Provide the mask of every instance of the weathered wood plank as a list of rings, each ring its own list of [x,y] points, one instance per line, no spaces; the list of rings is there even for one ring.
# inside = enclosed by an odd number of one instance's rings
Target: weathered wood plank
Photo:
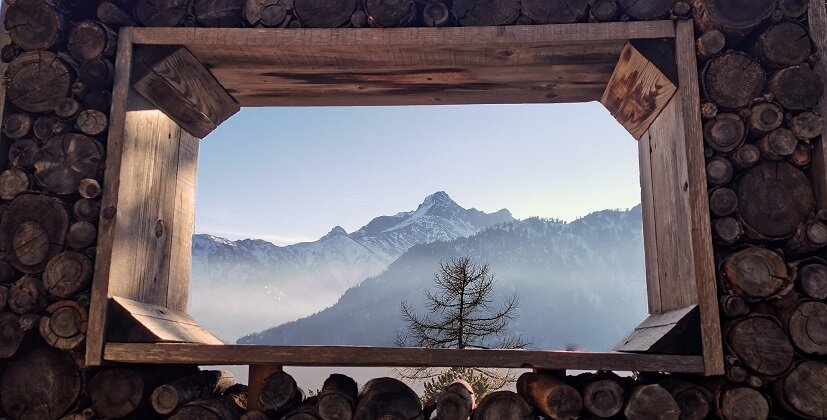
[[[645,257],[647,292],[647,297],[649,313],[659,313],[662,307],[661,303],[657,239],[657,228],[654,213],[654,195],[652,175],[650,136],[648,131],[638,140],[641,195],[641,204],[643,217],[644,253]]]
[[[155,305],[151,305],[116,296],[112,298],[112,318],[118,320],[118,328],[109,330],[107,336],[108,341],[148,342],[153,343],[165,342],[186,343],[194,343],[216,345],[223,344],[219,339],[197,324],[195,320],[186,313]]]
[[[240,110],[239,106],[195,56],[184,47],[154,46],[142,46],[135,49],[132,79],[133,86],[138,92],[194,136],[201,138],[205,137],[220,124]]]
[[[639,325],[612,350],[615,351],[636,352],[662,354],[700,354],[701,350],[700,341],[700,328],[699,311],[697,305],[692,305],[687,307],[651,315]]]
[[[603,96],[600,101],[620,123],[637,139],[641,138],[678,89],[657,66],[646,58],[630,43],[625,46]]]
[[[335,346],[289,346],[225,345],[219,346],[184,344],[146,344],[108,343],[105,350],[106,361],[129,363],[227,365],[273,364],[287,366],[359,366],[422,367],[435,366],[524,368],[635,371],[664,371],[682,373],[703,373],[702,357],[696,356],[639,354],[629,353],[590,353],[555,351],[491,350],[472,350]]]
[[[703,135],[700,111],[700,88],[698,79],[694,32],[692,20],[677,21],[676,55],[679,72],[679,99],[682,103],[684,127],[683,137],[687,163],[687,175],[693,182],[688,183],[691,246],[694,265],[694,279],[701,320],[701,335],[706,375],[720,375],[724,373],[723,350],[713,249],[709,206],[705,176],[705,165]]]
[[[808,14],[810,36],[816,49],[818,60],[814,65],[814,69],[821,79],[827,81],[827,26],[827,8],[824,1],[816,0],[810,0]],[[827,148],[824,143],[827,138],[827,125],[825,125],[820,139],[815,141],[815,147],[813,151],[811,175],[817,202],[819,208],[827,208]],[[827,116],[827,82],[824,93],[821,98],[819,105],[822,116]]]
[[[185,132],[180,136],[179,147],[177,180],[174,215],[168,262],[168,270],[169,276],[166,306],[171,309],[186,311],[189,292],[192,251],[192,236],[194,232],[195,220],[195,196],[197,161],[200,140]]]
[[[0,83],[0,123],[5,123],[2,120],[5,113],[6,87],[6,83]],[[10,39],[5,27],[0,27],[0,47],[10,43]],[[8,151],[12,142],[9,141],[0,142],[0,156],[8,156]],[[6,1],[0,4],[0,19],[5,20],[5,14],[8,6]],[[8,63],[0,62],[0,74],[5,77],[8,66]],[[8,163],[4,159],[4,164],[0,165],[0,170],[4,170],[8,168]]]
[[[126,114],[128,108],[127,99],[129,95],[132,58],[132,43],[133,27],[121,28],[118,40],[118,54],[116,59],[115,78],[113,90],[113,97],[107,143],[107,163],[105,168],[101,210],[98,232],[98,245],[90,303],[86,343],[86,364],[92,366],[101,365],[105,335],[107,309],[109,294],[110,270],[112,261],[113,243],[115,235],[115,215],[118,204],[122,153]]]

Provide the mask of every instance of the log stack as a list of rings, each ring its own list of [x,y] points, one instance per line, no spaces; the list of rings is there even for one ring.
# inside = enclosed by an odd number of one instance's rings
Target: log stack
[[[607,372],[569,377],[561,374],[531,373],[521,378],[517,392],[501,391],[475,396],[462,383],[450,386],[435,413],[448,418],[501,419],[566,418],[663,418],[704,419],[826,418],[827,292],[827,209],[818,208],[813,180],[826,176],[817,161],[825,117],[818,108],[825,82],[816,71],[826,51],[814,42],[808,23],[808,0],[101,0],[17,0],[8,2],[3,24],[11,41],[0,50],[0,59],[8,64],[1,150],[8,150],[0,176],[0,250],[0,417],[49,419],[136,418],[236,418],[349,419],[388,415],[425,419],[418,398],[406,385],[387,378],[371,381],[358,393],[353,379],[333,374],[316,399],[303,397],[299,386],[286,374],[270,378],[263,397],[267,412],[246,412],[246,390],[223,373],[183,367],[117,366],[93,369],[84,367],[78,356],[83,350],[102,196],[107,184],[103,178],[118,29],[124,26],[304,28],[550,24],[693,18],[695,26],[711,225],[714,238],[726,356],[727,376],[710,380],[678,375],[653,375],[622,379]]]

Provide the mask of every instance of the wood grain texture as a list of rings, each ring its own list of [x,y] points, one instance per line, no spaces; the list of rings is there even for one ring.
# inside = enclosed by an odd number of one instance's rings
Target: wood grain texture
[[[371,105],[582,102],[600,99],[622,48],[629,38],[674,37],[674,28],[670,22],[622,23],[460,28],[312,29],[299,31],[287,30],[175,28],[140,28],[136,43],[158,45],[183,45],[197,57],[242,106]]]
[[[165,46],[142,46],[136,48],[134,55],[132,86],[142,95],[179,125],[196,137],[201,138],[205,137],[220,124],[240,110],[239,106],[195,56],[190,53],[186,48]]]
[[[720,319],[712,240],[710,215],[706,183],[704,179],[705,165],[699,93],[700,89],[697,70],[697,63],[694,45],[694,34],[692,21],[686,20],[676,22],[676,55],[679,72],[679,99],[682,103],[684,123],[684,145],[686,153],[688,178],[695,181],[689,183],[690,240],[694,265],[694,279],[701,320],[701,335],[706,375],[719,375],[724,373],[723,348],[721,340]]]
[[[107,142],[107,161],[105,166],[101,210],[98,231],[98,246],[90,302],[86,349],[86,364],[90,366],[101,365],[105,336],[108,296],[113,247],[113,240],[115,236],[115,210],[118,205],[118,194],[120,182],[121,158],[123,151],[123,140],[132,61],[132,44],[133,28],[127,27],[120,30],[118,41],[112,104]]]
[[[702,356],[661,355],[622,353],[589,353],[554,351],[490,350],[472,350],[335,346],[291,346],[227,345],[218,346],[187,344],[108,343],[105,350],[105,360],[113,362],[167,364],[234,365],[269,364],[296,366],[356,366],[419,367],[434,366],[564,369],[635,371],[664,371],[680,373],[703,373]]]
[[[818,57],[813,69],[823,80],[827,81],[827,56],[825,56],[827,45],[827,8],[824,1],[810,0],[809,5],[808,17],[810,34]],[[827,123],[822,130],[822,138],[813,142],[815,147],[812,156],[812,166],[811,175],[817,203],[819,208],[827,208],[827,149],[823,143],[827,137]],[[819,103],[819,109],[822,116],[827,116],[827,86]]]
[[[651,315],[639,325],[612,350],[615,351],[636,352],[662,354],[700,354],[699,338],[700,334],[700,325],[697,305],[691,305],[687,307]]]
[[[650,314],[657,313],[662,310],[659,271],[657,237],[657,229],[654,212],[654,196],[651,159],[650,135],[648,131],[638,140],[641,195],[641,203],[643,218],[644,251],[645,259],[648,309]]]
[[[632,44],[627,44],[620,56],[619,60],[603,95],[600,101],[634,138],[640,139],[670,100],[678,89],[657,66],[646,58]]]
[[[264,411],[264,408],[261,403],[259,398],[261,394],[261,389],[266,379],[270,376],[283,370],[281,365],[273,364],[252,364],[249,366],[248,393],[248,410],[253,410]]]
[[[118,328],[111,331],[107,336],[108,340],[127,339],[134,342],[173,343],[195,343],[215,345],[223,344],[220,340],[204,329],[190,316],[184,312],[170,309],[165,307],[138,302],[116,296],[111,299],[114,309],[120,311]]]
[[[192,251],[192,236],[194,232],[195,220],[195,197],[197,162],[200,140],[185,132],[181,134],[179,143],[177,181],[175,196],[174,223],[170,245],[170,255],[168,261],[169,280],[167,294],[167,308],[186,312],[189,292]]]

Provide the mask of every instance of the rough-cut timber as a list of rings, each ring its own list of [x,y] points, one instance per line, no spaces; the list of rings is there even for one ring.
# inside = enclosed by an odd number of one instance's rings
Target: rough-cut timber
[[[47,347],[39,347],[10,361],[0,380],[0,401],[5,412],[13,418],[26,419],[57,419],[64,415],[75,403],[82,391],[81,373],[68,353]]]
[[[10,4],[5,13],[4,26],[12,42],[21,48],[28,51],[49,49],[57,43],[65,29],[64,24],[66,17],[61,15],[50,3],[44,0],[16,0]]]
[[[583,21],[588,14],[588,0],[522,0],[520,3],[522,14],[535,23],[541,24],[558,23],[570,23]]]
[[[164,415],[170,414],[178,408],[192,401],[209,397],[214,394],[219,394],[224,392],[235,383],[235,379],[231,373],[217,370],[206,370],[191,375],[185,376],[155,388],[151,395],[150,399],[153,409],[158,413]]]
[[[464,26],[487,26],[506,25],[515,21],[520,13],[520,3],[516,0],[455,0],[452,4],[452,12],[460,24]],[[538,4],[559,3],[565,3],[555,0],[551,2],[537,2]],[[583,2],[583,0],[573,0],[578,3]],[[531,1],[529,1],[529,11],[531,7]]]
[[[6,93],[8,100],[17,107],[25,111],[35,113],[42,113],[52,111],[62,99],[68,96],[73,79],[72,71],[66,63],[51,52],[39,51],[23,53],[9,64],[6,77],[8,78]]]
[[[746,107],[750,101],[760,95],[766,82],[766,72],[756,60],[743,52],[730,50],[708,62],[704,69],[702,83],[707,99],[713,102],[721,109],[738,109]]]
[[[391,378],[376,378],[367,382],[360,391],[358,404],[353,417],[354,420],[372,420],[382,418],[386,416],[415,420],[424,420],[418,395],[401,381]]]
[[[544,415],[552,419],[567,419],[575,417],[582,409],[582,398],[577,390],[551,375],[539,373],[523,373],[517,381],[517,391],[526,401],[537,409]]]
[[[68,133],[60,136],[53,136],[40,146],[34,161],[35,177],[40,184],[46,189],[57,194],[68,194],[76,192],[79,182],[84,179],[97,177],[103,158],[102,148],[99,143],[92,138],[81,134],[73,133]]]
[[[26,194],[15,198],[7,208],[0,224],[0,248],[5,252],[5,260],[18,270],[25,273],[38,273],[44,270],[48,261],[60,252],[65,244],[68,225],[68,216],[62,205],[54,198],[38,195]]]
[[[357,7],[357,0],[294,0],[294,12],[296,17],[305,27],[312,28],[335,28],[343,26],[349,22]]]
[[[325,381],[319,395],[317,407],[319,417],[323,420],[347,420],[351,419],[355,410],[357,401],[358,389],[356,382],[349,377],[339,374],[331,374]]]
[[[762,163],[747,172],[739,180],[736,191],[739,198],[739,213],[744,223],[762,235],[771,238],[779,238],[789,236],[797,226],[806,221],[815,206],[813,189],[808,178],[799,170],[785,162]]]
[[[487,395],[480,401],[474,414],[474,420],[529,420],[534,419],[531,406],[521,397],[516,393],[509,391],[496,391]]]

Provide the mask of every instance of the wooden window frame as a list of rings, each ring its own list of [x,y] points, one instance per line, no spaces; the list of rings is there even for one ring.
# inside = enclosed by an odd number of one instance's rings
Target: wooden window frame
[[[262,29],[124,28],[120,31],[96,265],[88,323],[86,363],[91,366],[112,362],[120,363],[402,367],[443,366],[672,372],[722,375],[723,357],[703,153],[699,91],[692,21],[658,21],[498,27],[360,29]],[[601,101],[639,141],[649,317],[612,352],[423,349],[343,346],[252,346],[224,345],[186,314],[194,214],[194,188],[199,140],[243,106],[288,105],[377,105],[559,102]],[[261,82],[243,71],[255,66],[245,54],[271,54],[274,65],[298,65],[304,50],[333,61],[370,53],[399,63],[399,72],[383,76],[390,83],[412,84],[399,89],[360,92],[337,87],[336,82],[317,82],[318,92],[289,82],[279,94],[267,83],[281,80],[277,71],[261,75]],[[360,71],[333,66],[299,71],[353,76]],[[583,77],[595,77],[588,83],[570,83],[570,65],[585,66]],[[436,59],[465,61],[462,71],[435,66]],[[517,84],[529,79],[547,71],[548,83],[530,87]],[[503,78],[503,70],[531,61],[533,53],[549,63],[525,65]],[[458,81],[459,88],[452,89],[450,79],[458,74],[471,79]],[[698,341],[694,352],[686,352],[687,341]],[[607,68],[607,56],[617,63]]]

